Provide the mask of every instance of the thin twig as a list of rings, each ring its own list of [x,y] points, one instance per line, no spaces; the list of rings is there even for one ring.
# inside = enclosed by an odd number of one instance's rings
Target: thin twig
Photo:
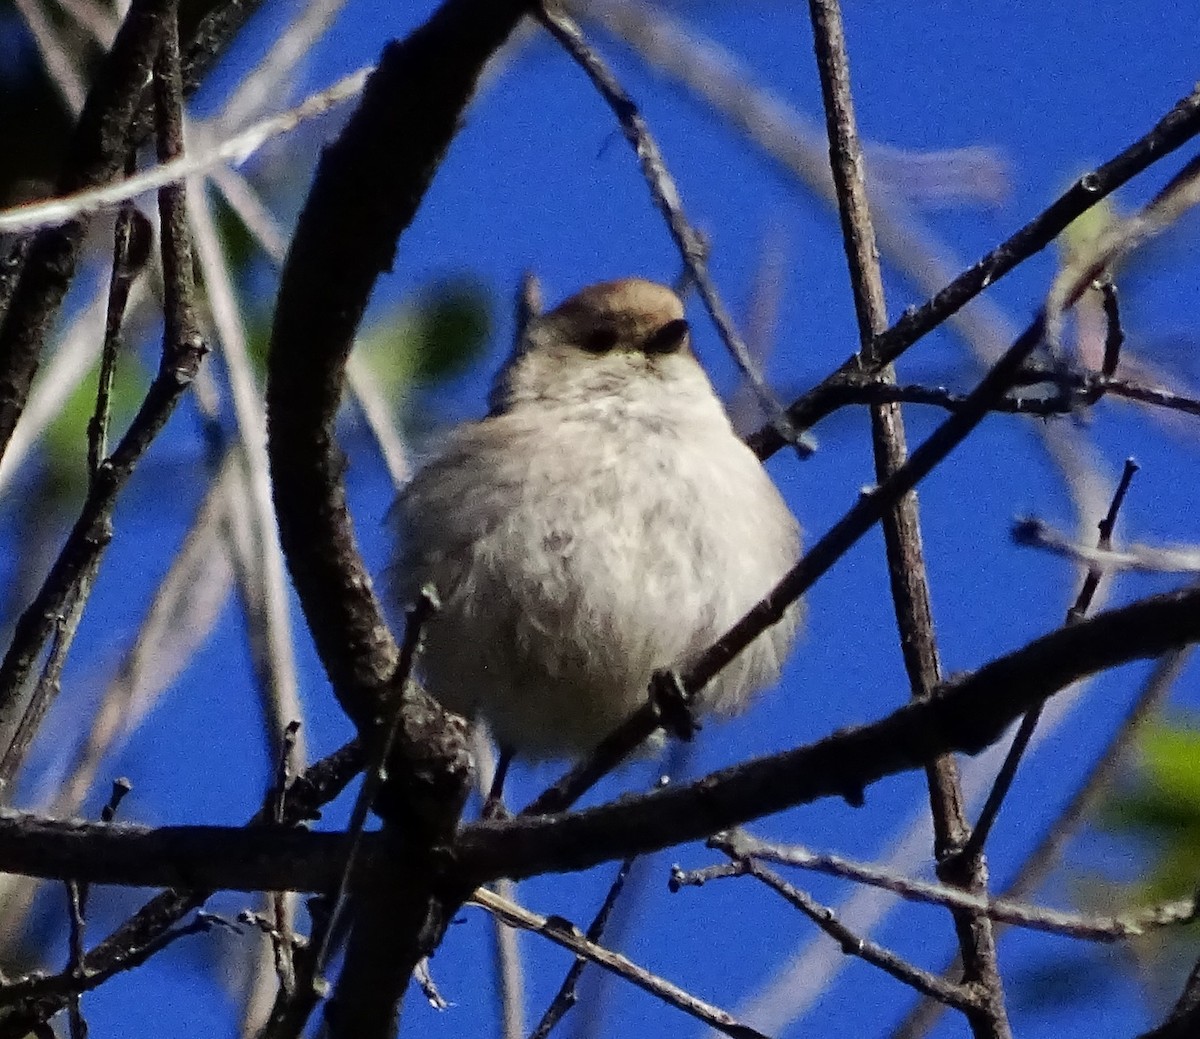
[[[1040,519],[1029,517],[1015,521],[1012,530],[1013,540],[1019,545],[1044,550],[1069,560],[1104,570],[1152,573],[1169,573],[1190,574],[1200,572],[1200,546],[1166,548],[1128,542],[1121,550],[1103,549],[1081,545]]]
[[[83,965],[85,953],[84,937],[85,933],[85,926],[82,894],[79,883],[73,880],[67,880],[66,887],[68,904],[69,932],[69,955],[66,973],[78,982],[84,978]],[[68,1004],[71,1039],[86,1039],[88,1030],[82,1013],[79,994],[73,993]]]
[[[168,946],[183,937],[208,932],[215,925],[229,926],[222,918],[199,911],[193,921],[188,924],[164,929],[143,944],[130,948],[119,957],[107,962],[102,969],[88,969],[86,956],[84,970],[80,973],[70,971],[53,975],[30,974],[13,980],[0,987],[0,1006],[7,1006],[20,1001],[41,1002],[57,1006],[59,1001],[65,1006],[84,992],[96,989],[118,974],[137,968]],[[17,1024],[16,1019],[5,1018],[0,1024],[0,1035],[7,1039],[14,1033],[12,1026],[29,1028],[30,1024]]]
[[[529,1039],[545,1039],[558,1023],[577,1002],[577,986],[587,961],[586,957],[577,954],[576,958],[559,989],[531,1034]],[[634,858],[626,858],[621,864],[601,906],[585,934],[586,941],[597,945],[601,940],[613,910],[624,888],[634,861]]]
[[[946,1006],[968,1013],[981,1011],[985,1005],[978,984],[952,982],[915,966],[879,944],[857,935],[837,919],[833,911],[752,858],[739,859],[727,866],[715,867],[695,880],[681,871],[672,875],[675,886],[695,886],[720,877],[751,876],[764,883],[810,919],[823,931],[838,942],[844,954],[856,956],[886,972],[903,983]]]
[[[966,846],[961,851],[964,856],[977,852],[983,848],[1016,775],[1017,770],[1040,719],[1041,709],[1037,706],[1023,718]],[[1132,479],[1139,468],[1131,457],[1126,460],[1122,474],[1106,514],[1099,522],[1098,549],[1103,552],[1111,550],[1113,529]],[[1087,615],[1103,575],[1102,565],[1092,563],[1075,601],[1067,611],[1065,624],[1077,623]]]
[[[1200,901],[1196,895],[1113,916],[1068,913],[973,893],[957,887],[917,880],[892,874],[875,867],[827,854],[819,854],[795,845],[784,846],[761,841],[740,831],[729,831],[710,839],[710,845],[737,860],[756,858],[810,870],[887,889],[907,900],[970,910],[1017,926],[1089,941],[1111,942],[1141,935],[1150,930],[1189,922],[1195,918]]]
[[[1105,164],[1079,178],[1061,197],[1009,238],[980,259],[922,305],[908,309],[898,321],[876,338],[875,348],[879,365],[889,363],[1023,261],[1053,241],[1072,221],[1122,185],[1187,142],[1200,131],[1200,88],[1176,104],[1150,131]],[[746,439],[760,457],[769,456],[786,444],[770,424]],[[808,429],[810,400],[819,398],[825,382],[787,407],[788,415],[797,429]],[[861,368],[860,359],[856,356],[842,366],[826,383]]]
[[[1112,780],[1146,720],[1156,712],[1169,694],[1193,653],[1190,647],[1167,654],[1160,659],[1106,745],[1095,758],[1082,782],[1022,866],[1014,879],[1002,892],[1002,897],[1017,900],[1029,898],[1039,889],[1051,870],[1061,859],[1066,846],[1110,787]],[[918,1039],[926,1034],[941,1014],[942,1005],[922,1000],[892,1035],[892,1039]],[[943,977],[957,977],[958,963],[951,963],[942,972]]]
[[[1093,241],[1089,242],[1058,271],[1043,308],[1046,315],[1046,344],[1052,358],[1061,357],[1061,332],[1065,311],[1074,292],[1074,286],[1081,280],[1095,281],[1112,272],[1114,266],[1123,256],[1140,247],[1173,225],[1189,210],[1200,203],[1200,154],[1188,161],[1142,209],[1132,216],[1114,221]],[[1111,295],[1105,302],[1111,313],[1116,297]]]
[[[992,405],[992,412],[1045,417],[1068,415],[1093,405],[1106,394],[1200,416],[1200,400],[1165,388],[1143,385],[1131,380],[1109,378],[1099,374],[1067,370],[1053,371],[1031,367],[1018,375],[1014,385],[1049,387],[1050,392],[1024,396],[1010,392]],[[934,406],[953,412],[963,407],[966,396],[939,386],[908,385],[892,386],[870,382],[861,375],[847,375],[824,383],[810,399],[809,421],[812,425],[844,406],[897,402]]]
[[[89,476],[94,477],[108,453],[108,436],[111,419],[111,397],[120,343],[121,329],[132,286],[150,256],[152,232],[149,222],[132,204],[124,204],[116,219],[112,264],[95,409],[88,427],[89,451]]]
[[[531,931],[619,976],[668,1004],[735,1039],[766,1039],[760,1032],[736,1020],[726,1012],[693,996],[681,988],[651,973],[625,957],[602,947],[588,939],[568,921],[556,916],[544,917],[503,899],[485,888],[479,888],[471,894],[467,901],[497,916],[508,925]]]
[[[267,143],[358,95],[373,69],[365,67],[340,79],[329,87],[310,95],[299,105],[282,113],[266,118],[206,149],[188,155],[166,160],[127,180],[62,195],[52,199],[0,211],[0,232],[25,232],[40,228],[51,228],[128,200],[136,196],[214,169],[221,166],[241,164]]]
[[[313,918],[313,927],[304,957],[297,957],[295,983],[290,991],[281,987],[262,1033],[263,1039],[287,1039],[300,1035],[318,1000],[327,995],[328,987],[324,974],[335,947],[341,915],[346,904],[350,881],[361,852],[366,820],[385,778],[384,768],[401,725],[400,705],[419,653],[425,624],[437,608],[436,596],[424,589],[417,602],[409,611],[392,697],[381,706],[380,724],[346,831],[348,837],[335,884]]]
[[[182,186],[163,187],[159,199],[162,230],[162,253],[165,289],[165,333],[160,369],[116,451],[94,473],[85,503],[66,543],[37,596],[18,621],[12,641],[0,669],[0,732],[30,711],[20,706],[21,690],[42,645],[53,629],[56,616],[100,559],[111,538],[111,517],[117,498],[144,453],[165,424],[181,396],[194,377],[205,349],[194,315],[191,249],[184,214],[185,196]],[[177,64],[177,36],[173,12],[163,16],[165,27],[162,53],[155,63],[155,98],[159,122],[158,153],[163,161],[182,153],[181,91]],[[0,760],[0,799],[12,797],[12,780],[22,764],[26,748],[12,742]]]
[[[221,463],[169,567],[155,591],[133,638],[123,651],[113,675],[103,691],[89,731],[67,766],[67,779],[61,785],[49,811],[64,818],[77,814],[104,760],[119,740],[133,731],[209,637],[228,599],[232,583],[231,564],[222,531],[237,460],[227,456]]]
[[[233,129],[256,115],[278,96],[281,84],[312,51],[317,42],[322,38],[344,5],[346,0],[310,0],[302,7],[297,7],[295,15],[287,25],[273,35],[270,50],[240,81],[214,123],[219,129]]]
[[[386,777],[384,766],[389,758],[401,724],[400,704],[420,653],[425,625],[440,606],[434,589],[430,586],[422,589],[417,601],[408,611],[404,639],[393,685],[393,699],[380,707],[383,722],[365,772],[364,779],[347,825],[350,840],[337,889],[332,899],[328,925],[319,938],[314,934],[315,971],[318,976],[325,970],[331,951],[330,939],[336,929],[337,917],[345,901],[350,879],[358,856],[366,818]]]
[[[1109,380],[1114,377],[1120,362],[1120,354],[1125,338],[1121,323],[1118,297],[1116,287],[1110,275],[1098,279],[1097,286],[1102,296],[1102,306],[1106,321],[1106,331],[1101,372]]]
[[[275,891],[269,894],[272,916],[272,944],[275,971],[281,991],[289,996],[296,990],[296,973],[293,958],[294,934],[292,929],[293,917],[292,896],[288,893]],[[266,807],[276,825],[283,825],[287,789],[294,775],[293,756],[301,723],[296,719],[285,727],[274,784],[269,794],[269,803]]]
[[[7,784],[11,785],[35,738],[50,707],[61,693],[61,679],[68,655],[76,635],[99,568],[99,559],[94,559],[81,571],[77,584],[68,595],[59,615],[55,617],[49,652],[6,750],[0,761],[0,790]],[[0,792],[0,804],[4,796]]]
[[[659,148],[637,106],[605,63],[587,44],[577,24],[552,0],[538,5],[537,16],[547,30],[582,69],[616,117],[625,138],[635,152],[655,206],[663,216],[692,282],[695,286],[722,340],[742,372],[754,388],[778,433],[794,445],[802,455],[811,454],[812,448],[799,439],[793,439],[791,429],[781,406],[767,386],[757,364],[745,344],[721,298],[707,267],[707,247],[684,213],[679,191]]]

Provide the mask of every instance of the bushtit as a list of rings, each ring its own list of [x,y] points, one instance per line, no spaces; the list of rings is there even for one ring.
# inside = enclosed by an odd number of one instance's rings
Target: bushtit
[[[800,545],[799,527],[754,454],[738,439],[711,385],[691,351],[682,303],[670,288],[644,280],[630,279],[593,285],[532,322],[493,387],[489,417],[454,428],[400,497],[395,511],[398,541],[393,593],[409,603],[427,581],[436,586],[442,607],[427,626],[421,669],[430,692],[454,712],[485,720],[504,753],[534,758],[584,756],[645,701],[652,672],[667,667],[684,668],[760,599],[797,559]],[[696,710],[731,712],[743,706],[756,689],[775,680],[795,635],[800,607],[795,607],[712,680],[694,701]]]

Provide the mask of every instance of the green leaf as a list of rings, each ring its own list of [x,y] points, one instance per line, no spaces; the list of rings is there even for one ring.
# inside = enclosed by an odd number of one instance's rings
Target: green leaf
[[[387,396],[398,397],[414,383],[443,381],[466,370],[481,354],[491,330],[491,309],[488,295],[478,283],[463,279],[439,283],[423,292],[416,302],[403,305],[375,320],[360,338],[358,350]]]
[[[68,493],[78,489],[86,479],[88,448],[88,425],[95,411],[99,367],[98,362],[89,376],[81,381],[47,428],[42,440],[45,461],[52,485],[62,493]],[[122,346],[115,370],[111,400],[112,404],[108,438],[108,449],[110,453],[119,439],[145,393],[147,376],[135,352]]]

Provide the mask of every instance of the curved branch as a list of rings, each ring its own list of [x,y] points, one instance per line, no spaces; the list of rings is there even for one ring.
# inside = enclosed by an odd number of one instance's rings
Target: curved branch
[[[505,40],[534,0],[445,0],[432,17],[405,40],[387,46],[341,136],[324,151],[284,266],[268,360],[268,446],[281,541],[307,623],[339,703],[363,734],[373,734],[398,662],[398,651],[360,554],[346,500],[343,457],[335,441],[335,425],[354,337],[376,279],[391,267],[398,238],[412,220],[455,132],[486,62]],[[414,688],[405,688],[399,677],[397,746],[390,763],[381,854],[386,863],[359,901],[344,967],[326,1013],[331,1037],[365,1039],[391,1035],[408,978],[420,959],[432,952],[469,887],[442,883],[431,863],[431,849],[452,835],[469,788],[470,767],[463,726]]]

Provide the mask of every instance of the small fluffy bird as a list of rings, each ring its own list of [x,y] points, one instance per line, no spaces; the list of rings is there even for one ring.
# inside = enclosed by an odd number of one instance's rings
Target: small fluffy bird
[[[592,285],[532,322],[493,386],[489,416],[454,428],[400,496],[395,513],[397,549],[392,592],[401,604],[413,602],[426,582],[436,587],[442,606],[426,626],[421,672],[429,692],[454,712],[487,722],[506,760],[514,754],[530,759],[584,756],[647,700],[650,678],[658,668],[685,668],[774,586],[800,554],[800,528],[754,454],[738,439],[709,381],[692,353],[682,303],[670,288],[637,278]],[[730,663],[693,701],[696,712],[731,712],[744,706],[754,691],[774,681],[796,635],[799,605]]]

